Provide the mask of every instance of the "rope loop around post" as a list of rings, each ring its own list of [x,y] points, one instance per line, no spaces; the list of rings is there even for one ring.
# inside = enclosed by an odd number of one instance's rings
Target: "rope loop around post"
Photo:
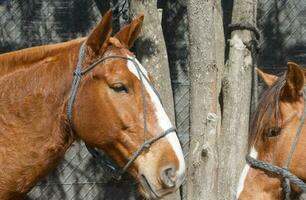
[[[259,40],[260,38],[260,34],[257,28],[249,23],[243,22],[239,23],[229,24],[228,29],[229,27],[229,32],[231,33],[232,31],[239,30],[248,30],[254,33],[256,39]]]

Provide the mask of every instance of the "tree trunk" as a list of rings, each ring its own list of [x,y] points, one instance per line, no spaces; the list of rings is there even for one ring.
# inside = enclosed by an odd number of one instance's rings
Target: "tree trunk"
[[[220,123],[220,107],[218,99],[220,91],[221,79],[221,75],[224,57],[224,37],[222,27],[222,19],[219,11],[221,11],[221,5],[220,1],[208,0],[187,0],[187,9],[189,24],[189,39],[190,43],[189,50],[190,79],[191,89],[191,97],[190,120],[191,126],[189,162],[188,168],[187,195],[187,200],[212,200],[216,199],[217,193],[217,170],[218,166],[217,147],[217,135],[219,131]]]
[[[247,30],[238,30],[232,32],[229,44],[229,58],[226,65],[222,88],[223,96],[222,131],[218,139],[219,153],[218,189],[218,200],[228,200],[235,199],[236,187],[243,167],[245,163],[244,159],[246,154],[248,137],[249,114],[251,103],[251,98],[252,72],[253,68],[251,52],[247,49],[245,44],[248,44],[252,39],[252,33]],[[233,24],[240,23],[248,23],[255,26],[256,18],[256,0],[236,0],[233,7],[232,22]]]
[[[172,92],[170,76],[167,53],[163,34],[162,30],[160,17],[160,13],[157,8],[157,0],[141,1],[135,1],[131,1],[130,8],[130,12],[133,17],[140,14],[145,14],[144,21],[141,33],[139,38],[136,43],[136,47],[137,57],[140,58],[142,64],[148,69],[149,73],[153,74],[156,89],[159,91],[165,109],[167,113],[173,124],[175,124],[174,109],[173,97]],[[175,193],[170,195],[162,199],[167,200],[181,200],[179,190]]]

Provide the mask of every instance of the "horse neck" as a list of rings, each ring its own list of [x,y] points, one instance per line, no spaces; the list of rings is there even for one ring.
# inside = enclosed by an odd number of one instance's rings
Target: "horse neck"
[[[60,51],[44,58],[32,62],[32,67],[20,67],[20,69],[2,76],[0,80],[0,135],[5,135],[6,141],[2,141],[0,136],[0,147],[4,142],[7,149],[11,148],[18,152],[19,147],[23,147],[20,152],[27,148],[29,152],[38,150],[39,148],[41,152],[48,152],[52,158],[61,157],[74,140],[74,136],[70,133],[65,111],[66,103],[70,90],[72,79],[73,71],[76,65],[79,45],[75,45],[65,51]],[[40,159],[39,156],[35,159]]]
[[[2,54],[0,54],[0,77],[10,73],[12,73],[18,70],[22,70],[31,68],[31,67],[35,66],[35,63],[37,63],[47,58],[51,58],[59,54],[60,53],[69,51],[74,48],[81,45],[80,44],[87,38],[81,38],[73,40],[66,42],[48,45],[34,47],[20,50]]]
[[[2,190],[7,191],[14,191],[23,195],[30,190],[39,179],[54,169],[76,137],[71,132],[70,126],[67,121],[66,110],[66,103],[69,96],[74,70],[77,62],[79,49],[81,42],[79,43],[57,51],[52,51],[42,58],[36,58],[26,62],[24,65],[15,58],[13,63],[7,60],[7,64],[11,65],[18,64],[18,69],[8,72],[4,75],[0,76],[0,155],[5,155],[0,157],[0,171],[4,171],[7,173],[0,173],[0,180],[4,180],[0,185],[0,199],[4,199],[5,195],[11,195],[10,192],[3,193]]]

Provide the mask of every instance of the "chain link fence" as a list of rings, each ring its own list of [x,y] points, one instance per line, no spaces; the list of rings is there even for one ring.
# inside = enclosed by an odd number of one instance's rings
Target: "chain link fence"
[[[265,71],[277,74],[285,70],[288,61],[293,61],[306,66],[306,1],[296,0],[258,0],[258,16],[257,24],[262,36],[260,44],[259,67]]]
[[[40,1],[2,0],[0,6],[0,22],[1,26],[0,35],[1,52],[5,52],[22,48],[58,42],[65,41],[84,35],[95,25],[100,18],[100,13],[95,5],[92,1],[80,0],[75,1],[45,0]]]
[[[261,36],[259,43],[258,67],[264,71],[273,74],[282,74],[287,68],[287,62],[292,61],[304,66],[306,65],[306,1],[294,0],[258,0],[257,19],[257,26],[260,32]],[[259,95],[265,86],[260,78],[257,87],[258,93]]]

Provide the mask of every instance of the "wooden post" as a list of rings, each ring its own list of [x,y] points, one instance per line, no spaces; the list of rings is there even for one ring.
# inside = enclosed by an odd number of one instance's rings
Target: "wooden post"
[[[251,104],[252,80],[252,58],[250,50],[246,46],[252,39],[252,35],[253,33],[247,30],[236,30],[231,33],[231,38],[229,42],[229,57],[226,64],[224,76],[222,84],[223,98],[222,131],[218,138],[219,154],[218,186],[217,197],[218,200],[230,200],[235,199],[235,195],[238,181],[243,167],[245,163],[245,157],[247,148],[249,121],[249,113]],[[243,23],[248,23],[255,26],[256,18],[256,0],[236,0],[234,2],[232,16],[232,24]]]
[[[221,82],[221,75],[224,61],[224,40],[222,20],[221,1],[207,0],[187,0],[187,9],[189,24],[189,57],[190,73],[191,95],[190,121],[191,125],[190,146],[187,187],[187,200],[215,200],[217,196],[217,173],[218,165],[217,138],[220,127],[221,114],[220,112],[219,97]]]

